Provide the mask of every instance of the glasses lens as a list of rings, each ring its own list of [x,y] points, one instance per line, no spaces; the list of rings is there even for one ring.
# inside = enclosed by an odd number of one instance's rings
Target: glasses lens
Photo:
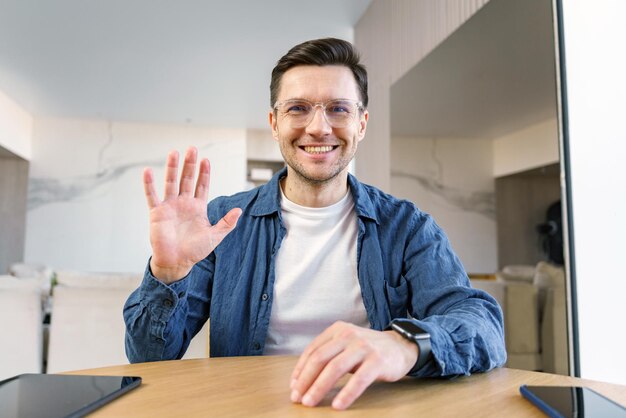
[[[325,113],[327,120],[331,126],[339,128],[348,126],[354,119],[357,110],[357,104],[353,102],[345,100],[334,100],[325,104]]]
[[[278,104],[277,104],[276,108],[293,127],[302,127],[307,125],[309,121],[309,117],[312,115],[313,109],[313,105],[307,101],[297,100],[289,100]]]

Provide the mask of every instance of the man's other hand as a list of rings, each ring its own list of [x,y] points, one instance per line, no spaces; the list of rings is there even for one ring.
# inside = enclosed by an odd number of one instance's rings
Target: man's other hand
[[[418,346],[393,331],[378,331],[359,327],[343,322],[336,322],[317,337],[307,346],[297,363],[291,377],[291,400],[307,406],[316,406],[344,375],[352,373],[346,384],[335,397],[332,402],[332,407],[336,409],[346,409],[375,381],[394,382],[404,377],[414,366],[418,357]]]

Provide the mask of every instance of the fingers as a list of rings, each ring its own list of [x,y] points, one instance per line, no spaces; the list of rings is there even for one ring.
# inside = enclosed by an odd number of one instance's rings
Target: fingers
[[[196,165],[197,155],[197,149],[194,147],[189,147],[186,153],[182,171],[181,175],[179,195],[190,196],[194,189],[194,177]]]
[[[302,402],[307,405],[312,404],[316,404],[320,400],[315,398],[310,402],[304,402],[303,397],[304,394],[309,394],[312,387],[328,365],[330,361],[340,354],[346,346],[339,341],[334,341],[327,344],[310,354],[306,356],[305,363],[301,365],[299,370],[296,376],[292,378],[291,387],[292,390],[291,397],[292,402]],[[299,358],[301,362],[303,357]],[[346,372],[351,370],[347,368]],[[327,389],[330,390],[332,386]]]
[[[332,402],[332,407],[335,409],[342,410],[347,408],[352,405],[353,402],[362,395],[365,390],[377,379],[379,375],[376,362],[370,361],[364,361],[349,380],[347,383],[335,397]]]
[[[167,157],[166,169],[165,178],[165,187],[164,200],[176,197],[178,194],[177,180],[178,168],[178,164],[179,156],[177,151],[171,151]]]
[[[208,159],[201,160],[195,192],[195,198],[201,199],[207,202],[208,198],[210,178],[210,164]]]
[[[164,200],[177,197],[179,194],[183,196],[191,196],[194,191],[194,177],[197,159],[197,149],[190,146],[186,152],[180,180],[180,184],[178,184],[178,175],[179,155],[177,151],[172,151],[168,154],[166,166],[165,181],[165,189]],[[195,186],[195,190],[194,197],[202,199],[206,201],[208,198],[210,175],[210,164],[207,159],[203,159],[200,163],[200,169],[198,175],[198,180]]]
[[[332,340],[335,331],[334,330],[340,322],[338,322],[331,326],[325,330],[319,335],[308,345],[299,358],[297,363],[292,373],[291,378],[291,388],[293,389],[294,385],[299,378],[303,369],[307,364],[312,353],[316,351],[318,347],[322,347],[323,345]]]
[[[337,322],[328,328],[312,341],[302,354],[293,372],[291,386],[292,391],[290,399],[294,402],[301,402],[307,406],[313,406],[320,402],[327,392],[331,390],[336,383],[341,377],[349,372],[362,361],[365,353],[363,344],[354,344],[358,339],[359,328],[343,322]]]
[[[144,190],[148,206],[151,209],[155,207],[160,203],[154,187],[154,178],[152,170],[149,168],[145,168],[143,174],[143,178]]]
[[[291,386],[292,391],[291,398],[292,402],[300,402],[306,406],[315,406],[331,391],[342,377],[350,373],[354,373],[334,399],[332,405],[336,409],[347,409],[375,380],[394,381],[403,378],[414,365],[417,359],[417,346],[391,331],[385,332],[368,329],[341,322],[337,322],[323,332],[305,349],[293,372]]]
[[[350,347],[331,358],[332,359],[322,366],[321,372],[316,377],[302,398],[301,403],[306,406],[315,406],[322,400],[327,393],[329,393],[340,379],[362,363],[365,356],[364,351]],[[303,372],[303,378],[305,377]]]

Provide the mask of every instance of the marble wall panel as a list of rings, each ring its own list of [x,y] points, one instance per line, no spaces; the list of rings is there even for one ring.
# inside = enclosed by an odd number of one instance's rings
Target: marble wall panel
[[[162,195],[165,158],[169,150],[176,149],[182,154],[189,145],[197,146],[201,157],[208,157],[213,165],[210,198],[232,194],[245,189],[246,149],[245,129],[212,129],[188,126],[148,125],[114,122],[59,119],[37,119],[34,126],[33,153],[29,182],[25,259],[30,262],[45,263],[55,268],[94,271],[142,271],[150,254],[148,227],[148,213],[143,192],[142,173],[144,167],[150,167],[154,170],[158,193]]]
[[[491,173],[492,161],[492,140],[467,139],[393,138],[391,150],[391,190],[394,195],[412,201],[422,210],[432,215],[448,236],[454,249],[461,259],[467,271],[471,273],[491,273],[497,270],[497,244],[495,206],[495,184]]]

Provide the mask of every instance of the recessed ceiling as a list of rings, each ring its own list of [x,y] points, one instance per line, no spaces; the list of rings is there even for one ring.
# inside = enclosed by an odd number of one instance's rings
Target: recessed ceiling
[[[544,0],[492,0],[391,87],[391,127],[393,136],[424,137],[466,137],[493,138],[557,116],[554,39],[551,2]]]
[[[297,2],[276,0],[254,1],[233,0],[223,1],[180,0],[171,2],[148,0],[113,0],[99,1],[65,0],[44,1],[4,0],[0,8],[0,89],[33,115],[165,123],[190,123],[213,126],[267,128],[270,73],[277,59],[295,44],[308,39],[331,36],[352,40],[353,28],[372,0],[318,0],[310,2]]]
[[[0,146],[0,159],[5,158],[12,158],[10,159],[17,158],[21,158],[10,151]]]

